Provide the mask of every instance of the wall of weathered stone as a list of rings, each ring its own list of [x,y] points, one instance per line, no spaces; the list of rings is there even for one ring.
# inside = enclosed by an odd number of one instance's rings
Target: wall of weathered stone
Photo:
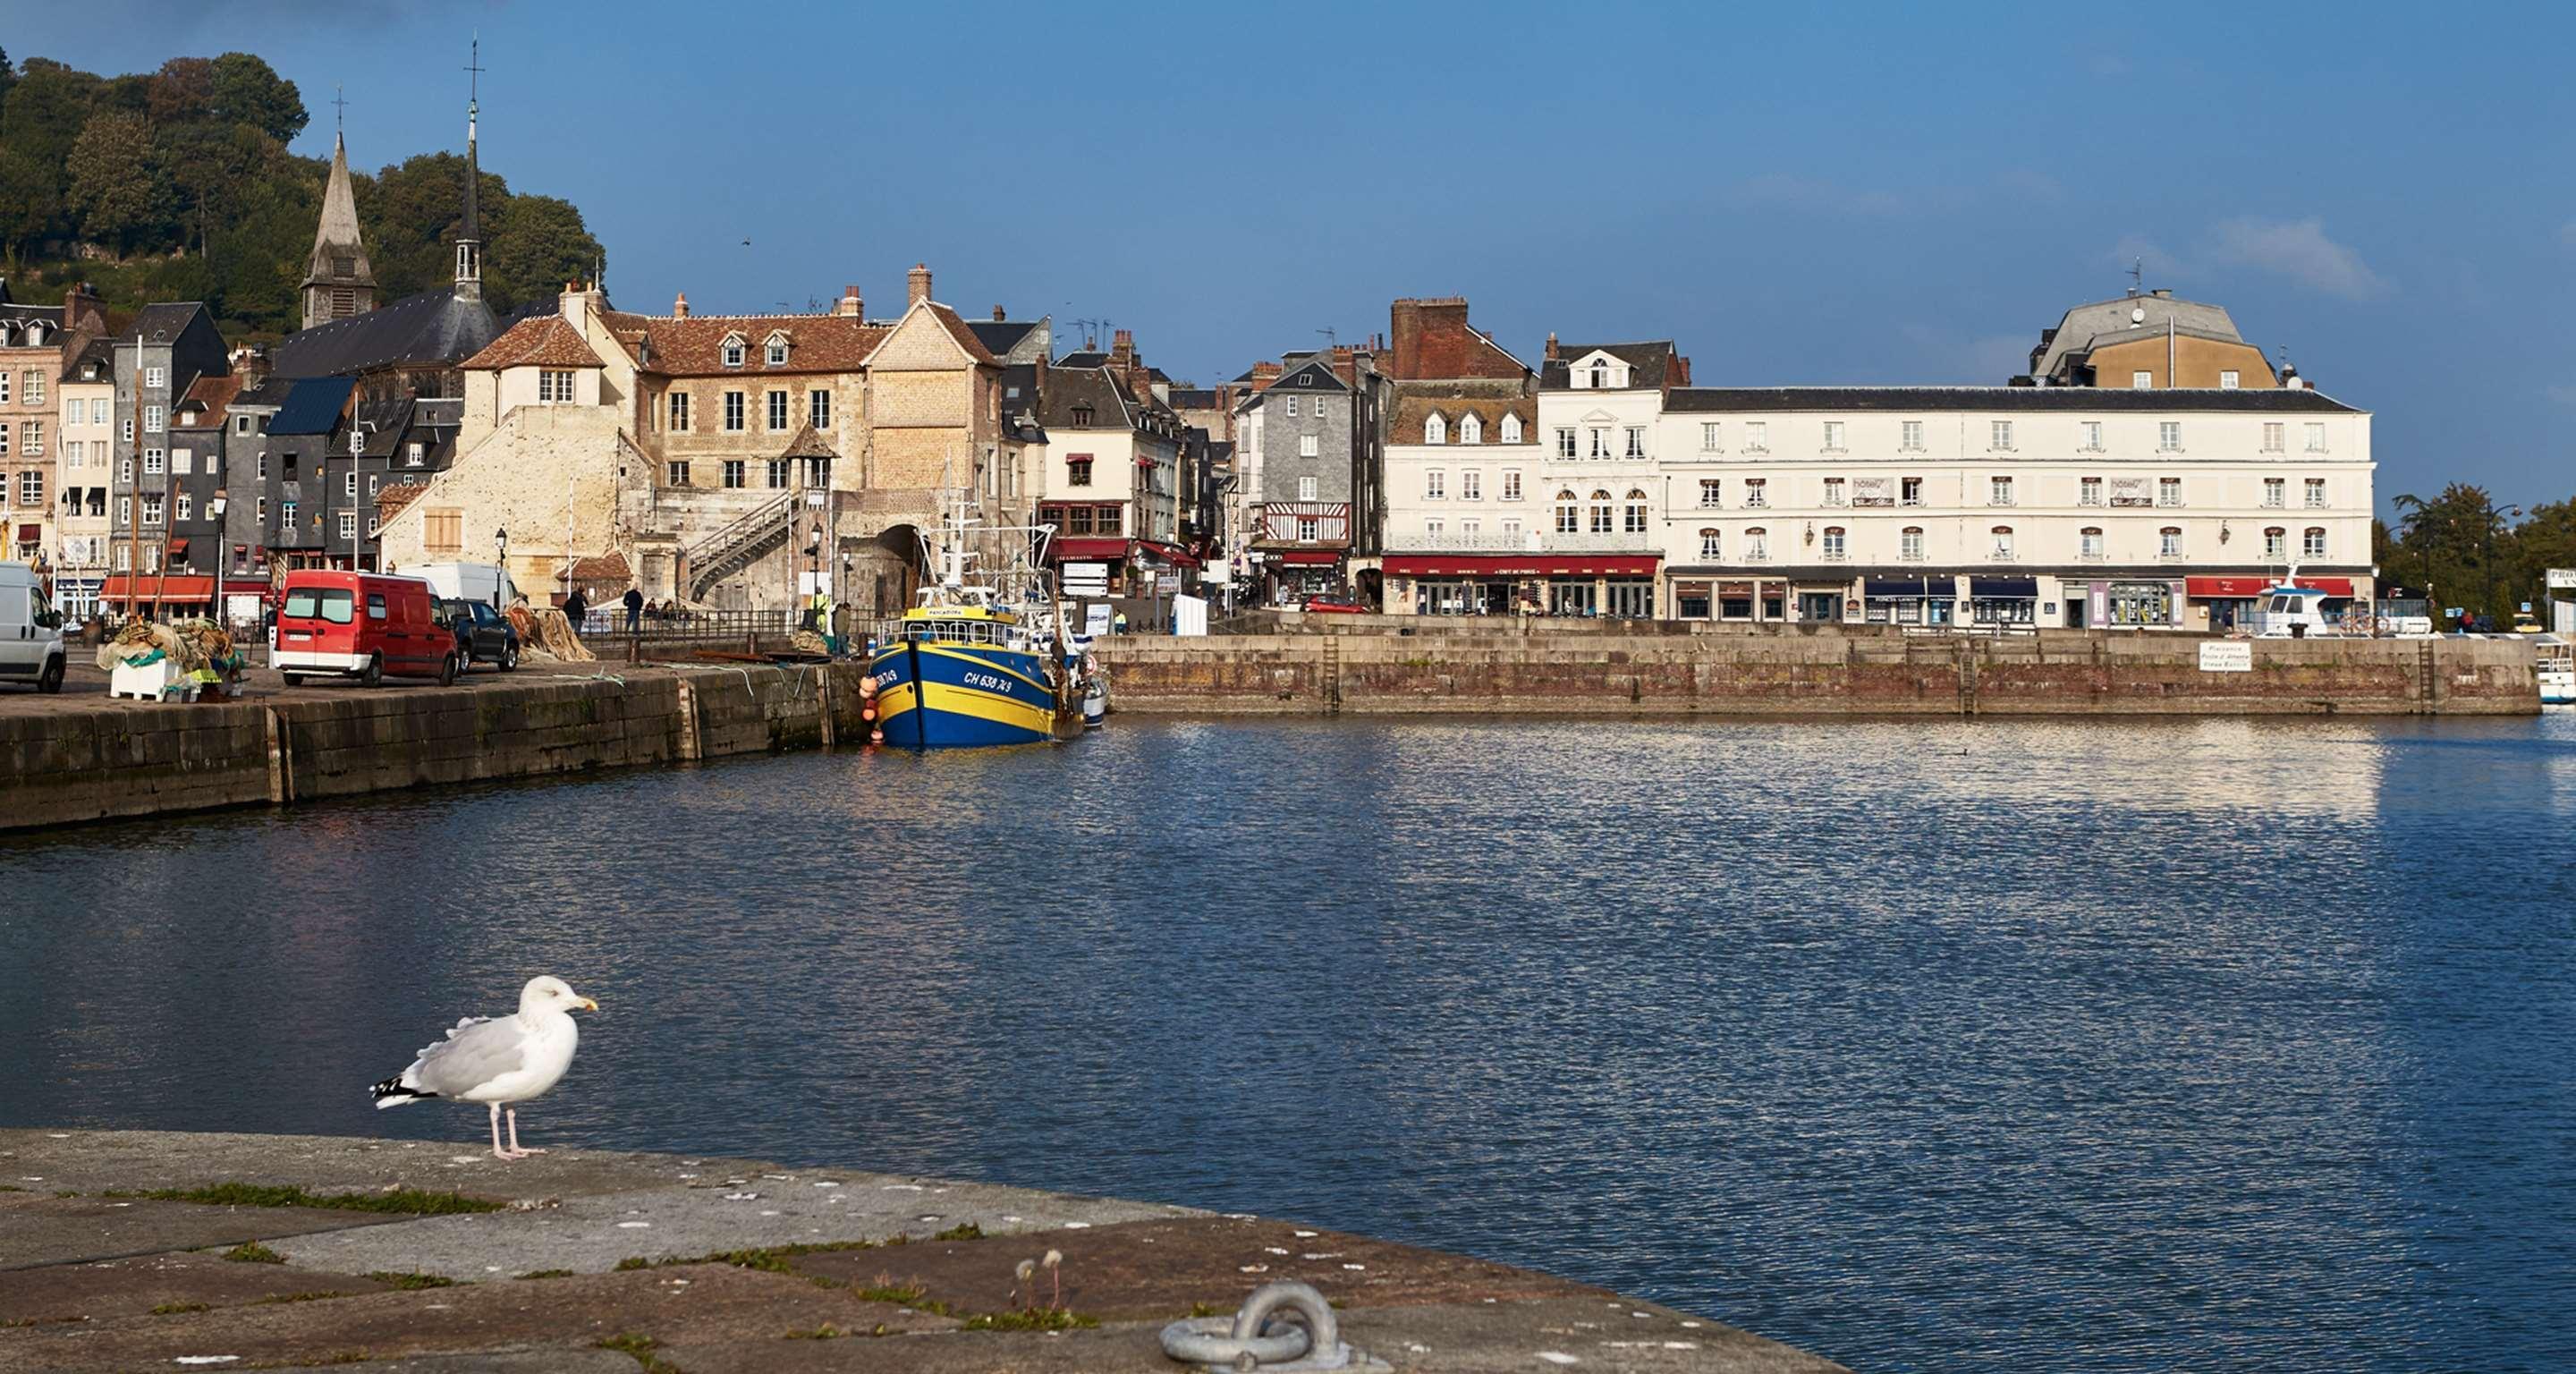
[[[1825,634],[1575,634],[1271,635],[1174,639],[1138,636],[1107,641],[1099,651],[1109,667],[1115,710],[1151,713],[1383,714],[1498,711],[1519,714],[2529,714],[2539,710],[2531,647],[2503,640],[2253,641],[2251,672],[2203,672],[2199,637],[2064,634],[1990,639]]]

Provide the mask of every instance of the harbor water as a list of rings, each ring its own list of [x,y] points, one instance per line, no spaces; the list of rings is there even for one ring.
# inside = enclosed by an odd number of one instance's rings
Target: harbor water
[[[380,1134],[480,1142],[482,1113],[430,1102],[378,1113],[365,1091],[461,1014],[506,1011],[525,977],[554,972],[602,1002],[567,1081],[521,1115],[528,1142],[675,1150],[965,1176],[1270,1214],[1525,1264],[1676,1304],[1870,1370],[2564,1369],[2576,1243],[2576,718],[2484,721],[1840,722],[1114,722],[1073,745],[948,754],[849,751],[24,834],[0,840],[0,1124]]]

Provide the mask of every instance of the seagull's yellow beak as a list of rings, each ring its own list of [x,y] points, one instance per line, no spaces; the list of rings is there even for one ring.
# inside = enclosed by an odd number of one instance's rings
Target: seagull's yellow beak
[[[585,1009],[594,1012],[599,1011],[599,1003],[594,999],[585,997],[580,1000],[580,1005]]]

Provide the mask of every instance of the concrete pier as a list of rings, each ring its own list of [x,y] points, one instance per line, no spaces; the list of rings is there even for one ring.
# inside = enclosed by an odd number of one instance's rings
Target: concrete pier
[[[706,1374],[760,1371],[1180,1371],[1157,1340],[1168,1321],[1233,1311],[1256,1286],[1289,1278],[1314,1285],[1338,1310],[1345,1341],[1398,1370],[1731,1371],[1816,1374],[1841,1367],[1705,1318],[1538,1273],[1284,1221],[974,1183],[702,1157],[567,1151],[504,1164],[470,1141],[447,1145],[359,1138],[33,1130],[0,1131],[0,1373],[165,1368]],[[1016,1268],[1053,1252],[1061,1261],[1023,1285]]]

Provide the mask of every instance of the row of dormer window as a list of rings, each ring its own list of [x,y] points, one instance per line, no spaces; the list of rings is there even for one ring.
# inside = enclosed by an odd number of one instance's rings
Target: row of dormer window
[[[1454,442],[1463,445],[1484,443],[1482,419],[1470,411],[1461,417],[1454,429]],[[1441,445],[1453,442],[1453,431],[1445,417],[1435,412],[1425,419],[1422,443],[1429,445]],[[1522,425],[1518,414],[1505,413],[1499,424],[1499,443],[1516,444],[1522,442]]]
[[[2088,507],[2148,507],[2179,508],[2186,505],[2184,477],[2155,478],[2151,495],[2147,478],[2083,476],[2078,479],[2078,505]],[[1915,507],[1925,505],[1923,477],[1849,479],[1831,476],[1820,479],[1819,506],[1831,508]],[[2015,476],[1990,475],[1987,505],[2006,506],[2018,504]],[[1755,508],[1769,506],[1767,480],[1763,478],[1739,478],[1742,505]],[[2303,478],[2303,509],[2330,508],[2327,478]],[[1699,509],[1724,509],[1724,478],[1704,478],[1699,480]],[[2262,508],[2287,509],[2288,478],[2263,478]]]
[[[1769,421],[1735,421],[1739,452],[1770,453]],[[1589,457],[1645,457],[1641,427],[1628,427],[1626,451],[1614,455],[1604,451],[1599,437],[1610,431],[1595,428]],[[1847,453],[1847,422],[1838,420],[1821,421],[1819,453]],[[2015,420],[1989,420],[1989,452],[2017,452]],[[1926,452],[1924,420],[1900,420],[1898,452]],[[2103,420],[2079,420],[2077,452],[2105,452]],[[2184,452],[2184,426],[2181,420],[2158,421],[2157,452]],[[2287,422],[2267,421],[2262,424],[2261,453],[2287,452]],[[1725,452],[1727,432],[1722,421],[1702,421],[1700,452]],[[2329,452],[2324,422],[2304,422],[2301,451],[2311,453]],[[1573,428],[1557,430],[1559,456],[1577,457]]]

